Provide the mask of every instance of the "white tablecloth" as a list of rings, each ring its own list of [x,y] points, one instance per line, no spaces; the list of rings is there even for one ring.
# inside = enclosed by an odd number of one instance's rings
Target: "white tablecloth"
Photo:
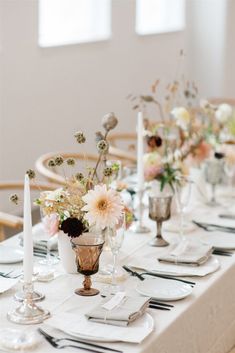
[[[154,332],[140,345],[120,343],[108,343],[107,346],[123,350],[126,353],[227,353],[235,343],[235,255],[231,257],[217,256],[222,265],[217,272],[202,278],[196,277],[190,279],[196,282],[192,295],[183,300],[172,302],[175,306],[171,311],[149,310],[155,321]],[[71,275],[63,274],[52,282],[46,283],[36,283],[35,288],[45,294],[46,298],[40,305],[50,310],[52,315],[56,312],[69,309],[74,305],[83,307],[94,302],[95,297],[86,298],[73,294],[75,288],[80,287],[82,280],[82,276],[77,274]],[[146,222],[151,226],[152,231],[148,234],[139,234],[127,233],[124,242],[121,256],[122,262],[127,262],[127,256],[132,257],[138,255],[144,255],[148,253],[157,254],[164,250],[157,248],[152,248],[147,243],[154,234],[155,230],[155,224],[146,218]],[[0,329],[6,327],[20,327],[8,321],[6,317],[7,312],[16,305],[13,299],[14,292],[22,286],[19,284],[15,287],[0,295]],[[42,353],[56,351],[43,338],[41,344],[33,351]],[[133,291],[138,279],[131,277],[122,284],[128,289]],[[219,210],[205,209],[200,206],[193,211],[198,214],[208,212],[208,217]],[[0,265],[0,271],[14,268],[22,265]],[[199,229],[187,236],[198,237],[204,231]],[[14,237],[7,242],[16,244],[18,237]],[[103,284],[95,281],[94,286],[102,289]],[[169,240],[175,236],[171,233],[165,234]],[[59,337],[58,331],[55,332]]]

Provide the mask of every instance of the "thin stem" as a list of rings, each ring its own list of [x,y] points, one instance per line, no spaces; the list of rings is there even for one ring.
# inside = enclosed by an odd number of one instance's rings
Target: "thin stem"
[[[216,199],[215,195],[216,185],[214,184],[212,184],[212,197],[211,201],[214,205],[216,203]]]
[[[157,236],[158,238],[162,238],[162,222],[161,221],[157,221]]]
[[[95,166],[92,177],[91,176],[91,180],[92,182],[95,176],[96,174],[97,176],[97,170],[100,163],[104,154],[102,153],[100,153],[99,157]],[[105,142],[108,134],[108,131],[106,131],[104,138]]]
[[[182,208],[181,207],[180,214],[180,232],[181,240],[184,240],[184,227],[183,229],[184,225],[184,213]]]
[[[113,254],[113,264],[112,279],[112,287],[116,285],[116,274],[115,276],[116,270],[116,266],[117,254],[115,251]]]

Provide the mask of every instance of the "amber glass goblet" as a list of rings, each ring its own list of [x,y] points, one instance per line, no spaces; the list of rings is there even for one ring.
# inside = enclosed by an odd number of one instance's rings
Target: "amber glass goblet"
[[[83,288],[76,289],[75,293],[82,296],[93,296],[98,294],[100,291],[94,288],[91,288],[91,275],[97,273],[99,268],[99,258],[101,254],[104,242],[102,236],[90,233],[84,233],[78,237],[71,240],[73,250],[75,251],[76,257],[77,271],[84,275]]]

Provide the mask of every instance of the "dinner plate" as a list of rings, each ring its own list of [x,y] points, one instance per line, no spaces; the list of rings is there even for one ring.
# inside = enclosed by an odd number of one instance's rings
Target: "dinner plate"
[[[231,250],[235,249],[235,234],[226,233],[216,232],[218,233],[212,232],[208,234],[205,234],[200,238],[203,243],[208,244],[217,249],[226,250]]]
[[[199,266],[194,266],[178,264],[164,263],[159,262],[157,259],[153,259],[148,257],[137,257],[132,259],[128,264],[129,267],[131,267],[144,270],[148,272],[152,272],[158,274],[173,276],[205,276],[218,270],[220,266],[219,260],[214,256],[210,256],[207,262]]]
[[[139,294],[150,297],[160,300],[167,301],[179,300],[184,298],[188,296],[192,293],[192,287],[188,284],[182,282],[160,278],[154,277],[156,278],[146,279],[138,283],[136,290]]]
[[[149,313],[146,313],[138,319],[131,323],[127,326],[116,326],[112,325],[93,322],[89,321],[85,316],[85,315],[66,312],[59,314],[55,315],[48,319],[46,323],[50,326],[60,330],[76,338],[81,339],[94,341],[101,342],[119,342],[140,343],[153,331],[154,327],[154,321],[152,317]]]
[[[3,264],[9,264],[21,262],[23,259],[23,249],[20,247],[14,246],[0,245],[0,263]]]

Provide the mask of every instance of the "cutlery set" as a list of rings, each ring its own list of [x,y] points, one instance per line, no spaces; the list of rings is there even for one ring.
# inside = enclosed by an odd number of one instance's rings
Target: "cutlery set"
[[[210,232],[217,231],[221,231],[231,233],[235,233],[235,228],[233,227],[224,226],[215,224],[204,223],[204,222],[193,221],[193,223],[197,225],[199,227],[205,230]]]
[[[171,276],[163,275],[151,272],[145,272],[139,273],[130,269],[130,268],[124,265],[123,268],[125,270],[131,274],[132,276],[136,276],[138,278],[143,281],[145,279],[144,275],[147,275],[155,277],[163,278],[171,280],[173,280],[185,283],[191,285],[193,287],[196,283],[194,282]]]
[[[34,253],[33,251],[34,256],[44,258],[48,257],[47,256],[47,252],[45,250],[39,249],[34,248]],[[58,255],[51,251],[50,252],[50,256],[55,257],[59,258],[58,257]]]
[[[59,349],[68,348],[76,348],[90,352],[97,353],[101,353],[105,351],[109,352],[122,353],[124,353],[120,350],[110,348],[100,345],[88,342],[83,340],[79,340],[70,338],[56,338],[50,335],[40,328],[38,330],[43,337],[55,348]],[[67,342],[71,342],[71,344],[64,344]],[[75,343],[77,344],[79,345],[75,345]]]

